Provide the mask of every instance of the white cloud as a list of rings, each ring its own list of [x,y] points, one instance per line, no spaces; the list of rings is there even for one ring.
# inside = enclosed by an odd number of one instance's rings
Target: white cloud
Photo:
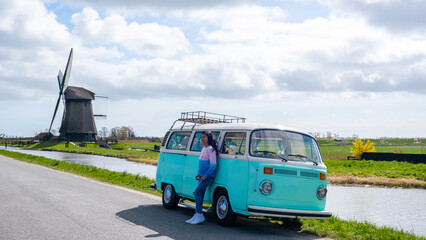
[[[0,7],[2,14],[0,20],[0,43],[3,45],[8,45],[9,48],[27,48],[34,45],[52,48],[58,47],[62,43],[69,41],[69,35],[65,26],[56,21],[56,15],[47,11],[41,2],[34,0],[24,0],[20,1],[0,1]]]
[[[404,114],[412,114],[414,119],[424,119],[424,113],[418,110],[426,95],[426,36],[420,25],[410,26],[410,34],[405,34],[385,28],[365,15],[356,15],[346,9],[340,10],[335,2],[329,2],[333,12],[330,16],[307,19],[296,23],[287,21],[288,14],[282,6],[269,7],[238,3],[234,5],[226,1],[217,3],[193,2],[186,9],[156,6],[147,7],[140,16],[133,11],[110,8],[121,2],[106,2],[90,1],[91,8],[86,6],[78,12],[67,10],[72,22],[68,23],[69,29],[59,22],[55,14],[38,1],[0,1],[0,8],[5,9],[0,18],[0,109],[12,109],[7,99],[44,102],[45,106],[36,109],[49,108],[48,115],[53,109],[57,94],[56,74],[59,68],[64,69],[70,47],[74,47],[74,59],[70,85],[85,87],[99,95],[107,95],[114,104],[116,112],[110,112],[117,123],[128,121],[125,113],[128,109],[119,109],[126,98],[134,109],[143,104],[152,105],[149,111],[156,112],[155,102],[160,101],[163,108],[171,107],[178,112],[206,108],[215,111],[250,117],[252,121],[286,124],[308,131],[325,131],[331,117],[338,119],[332,123],[342,135],[369,134],[372,128],[353,130],[347,125],[356,124],[359,119],[364,119],[384,134],[405,119],[390,120],[394,115],[394,104]],[[132,6],[136,9],[146,6],[139,2],[126,0],[127,8]],[[362,104],[372,104],[369,108],[373,112],[365,112],[363,107],[356,106],[360,97]],[[362,112],[361,116],[342,124],[354,112]],[[412,135],[417,133],[413,127],[406,125],[407,131]],[[391,122],[383,126],[383,115]],[[135,112],[134,123],[138,121],[140,116]],[[151,9],[149,17],[145,17],[147,9]],[[405,110],[405,105],[416,106]],[[134,17],[127,17],[130,11]],[[206,4],[214,4],[209,9]],[[19,115],[15,110],[7,110]],[[100,5],[108,9],[103,11]],[[320,117],[317,122],[311,120]]]
[[[331,0],[318,0],[319,2],[328,6],[331,10],[333,15],[344,17],[364,18],[371,24],[383,27],[392,32],[401,32],[405,33],[409,32],[413,34],[416,31],[426,31],[426,2],[421,0],[353,0],[349,1]]]
[[[189,43],[182,31],[175,27],[170,27],[154,23],[149,23],[141,24],[134,22],[129,23],[121,16],[114,14],[101,19],[97,11],[90,8],[84,8],[82,12],[73,14],[72,21],[75,26],[72,32],[84,42],[94,44],[119,44],[129,51],[134,52],[141,55],[170,57],[182,52],[188,52]]]
[[[211,1],[189,0],[183,0],[177,1],[173,0],[151,1],[124,0],[119,1],[113,0],[65,0],[61,1],[70,4],[88,5],[106,9],[123,10],[128,12],[152,10],[150,11],[156,10],[156,11],[165,9],[168,10],[185,9],[210,8],[220,6],[232,6],[255,2],[255,0],[221,0]]]

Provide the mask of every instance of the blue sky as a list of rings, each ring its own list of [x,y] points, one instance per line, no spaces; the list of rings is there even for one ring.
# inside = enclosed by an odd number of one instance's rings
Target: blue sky
[[[209,111],[246,117],[248,122],[259,122],[285,125],[309,132],[325,133],[329,131],[342,137],[357,135],[361,137],[426,137],[426,15],[426,3],[422,1],[376,0],[339,1],[335,0],[227,1],[166,0],[162,1],[40,0],[0,1],[0,133],[16,136],[31,136],[48,128],[56,101],[58,88],[56,80],[58,69],[64,70],[70,47],[74,48],[74,61],[69,85],[84,87],[101,96],[109,96],[108,101],[94,101],[94,112],[107,114],[109,119],[97,122],[97,127],[132,126],[139,136],[162,136],[173,121],[184,111]],[[54,124],[54,130],[60,127],[62,107]]]

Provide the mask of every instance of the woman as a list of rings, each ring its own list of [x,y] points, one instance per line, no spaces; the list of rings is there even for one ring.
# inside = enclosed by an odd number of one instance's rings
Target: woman
[[[185,222],[192,224],[198,224],[204,222],[205,218],[202,212],[202,206],[205,193],[207,187],[213,182],[215,175],[215,171],[217,164],[217,159],[218,151],[216,143],[212,136],[211,132],[202,132],[201,142],[204,146],[201,152],[199,160],[199,168],[197,176],[195,178],[199,181],[198,185],[193,194],[195,199],[196,205],[195,213],[193,217]]]

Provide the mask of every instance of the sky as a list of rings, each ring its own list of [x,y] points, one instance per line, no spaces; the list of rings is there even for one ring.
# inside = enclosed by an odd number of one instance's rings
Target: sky
[[[272,0],[266,1],[244,0],[221,0],[211,1],[189,0],[161,0],[155,1],[115,0],[0,0],[0,134],[11,136],[32,136],[49,128],[59,91],[56,77],[60,68],[64,72],[70,48],[75,50],[69,85],[82,87],[109,99],[99,98],[93,102],[94,114],[107,114],[107,119],[96,119],[97,129],[131,125],[137,136],[162,136],[183,111],[205,111],[245,117],[249,123],[278,124],[313,133],[332,133],[342,137],[358,136],[362,138],[397,137],[426,137],[426,13],[426,1],[416,0]],[[52,128],[59,130],[63,109],[62,104]]]

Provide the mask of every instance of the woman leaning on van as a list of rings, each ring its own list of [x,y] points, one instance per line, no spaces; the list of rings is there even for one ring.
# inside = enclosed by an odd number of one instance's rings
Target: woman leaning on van
[[[202,132],[201,142],[204,146],[201,152],[199,160],[199,168],[197,176],[195,178],[199,181],[198,185],[193,194],[195,199],[196,205],[195,213],[193,217],[185,222],[192,224],[198,224],[204,222],[205,218],[202,212],[202,206],[205,193],[206,189],[213,181],[215,176],[215,172],[217,164],[217,159],[218,151],[216,143],[213,138],[212,133],[208,132]]]

